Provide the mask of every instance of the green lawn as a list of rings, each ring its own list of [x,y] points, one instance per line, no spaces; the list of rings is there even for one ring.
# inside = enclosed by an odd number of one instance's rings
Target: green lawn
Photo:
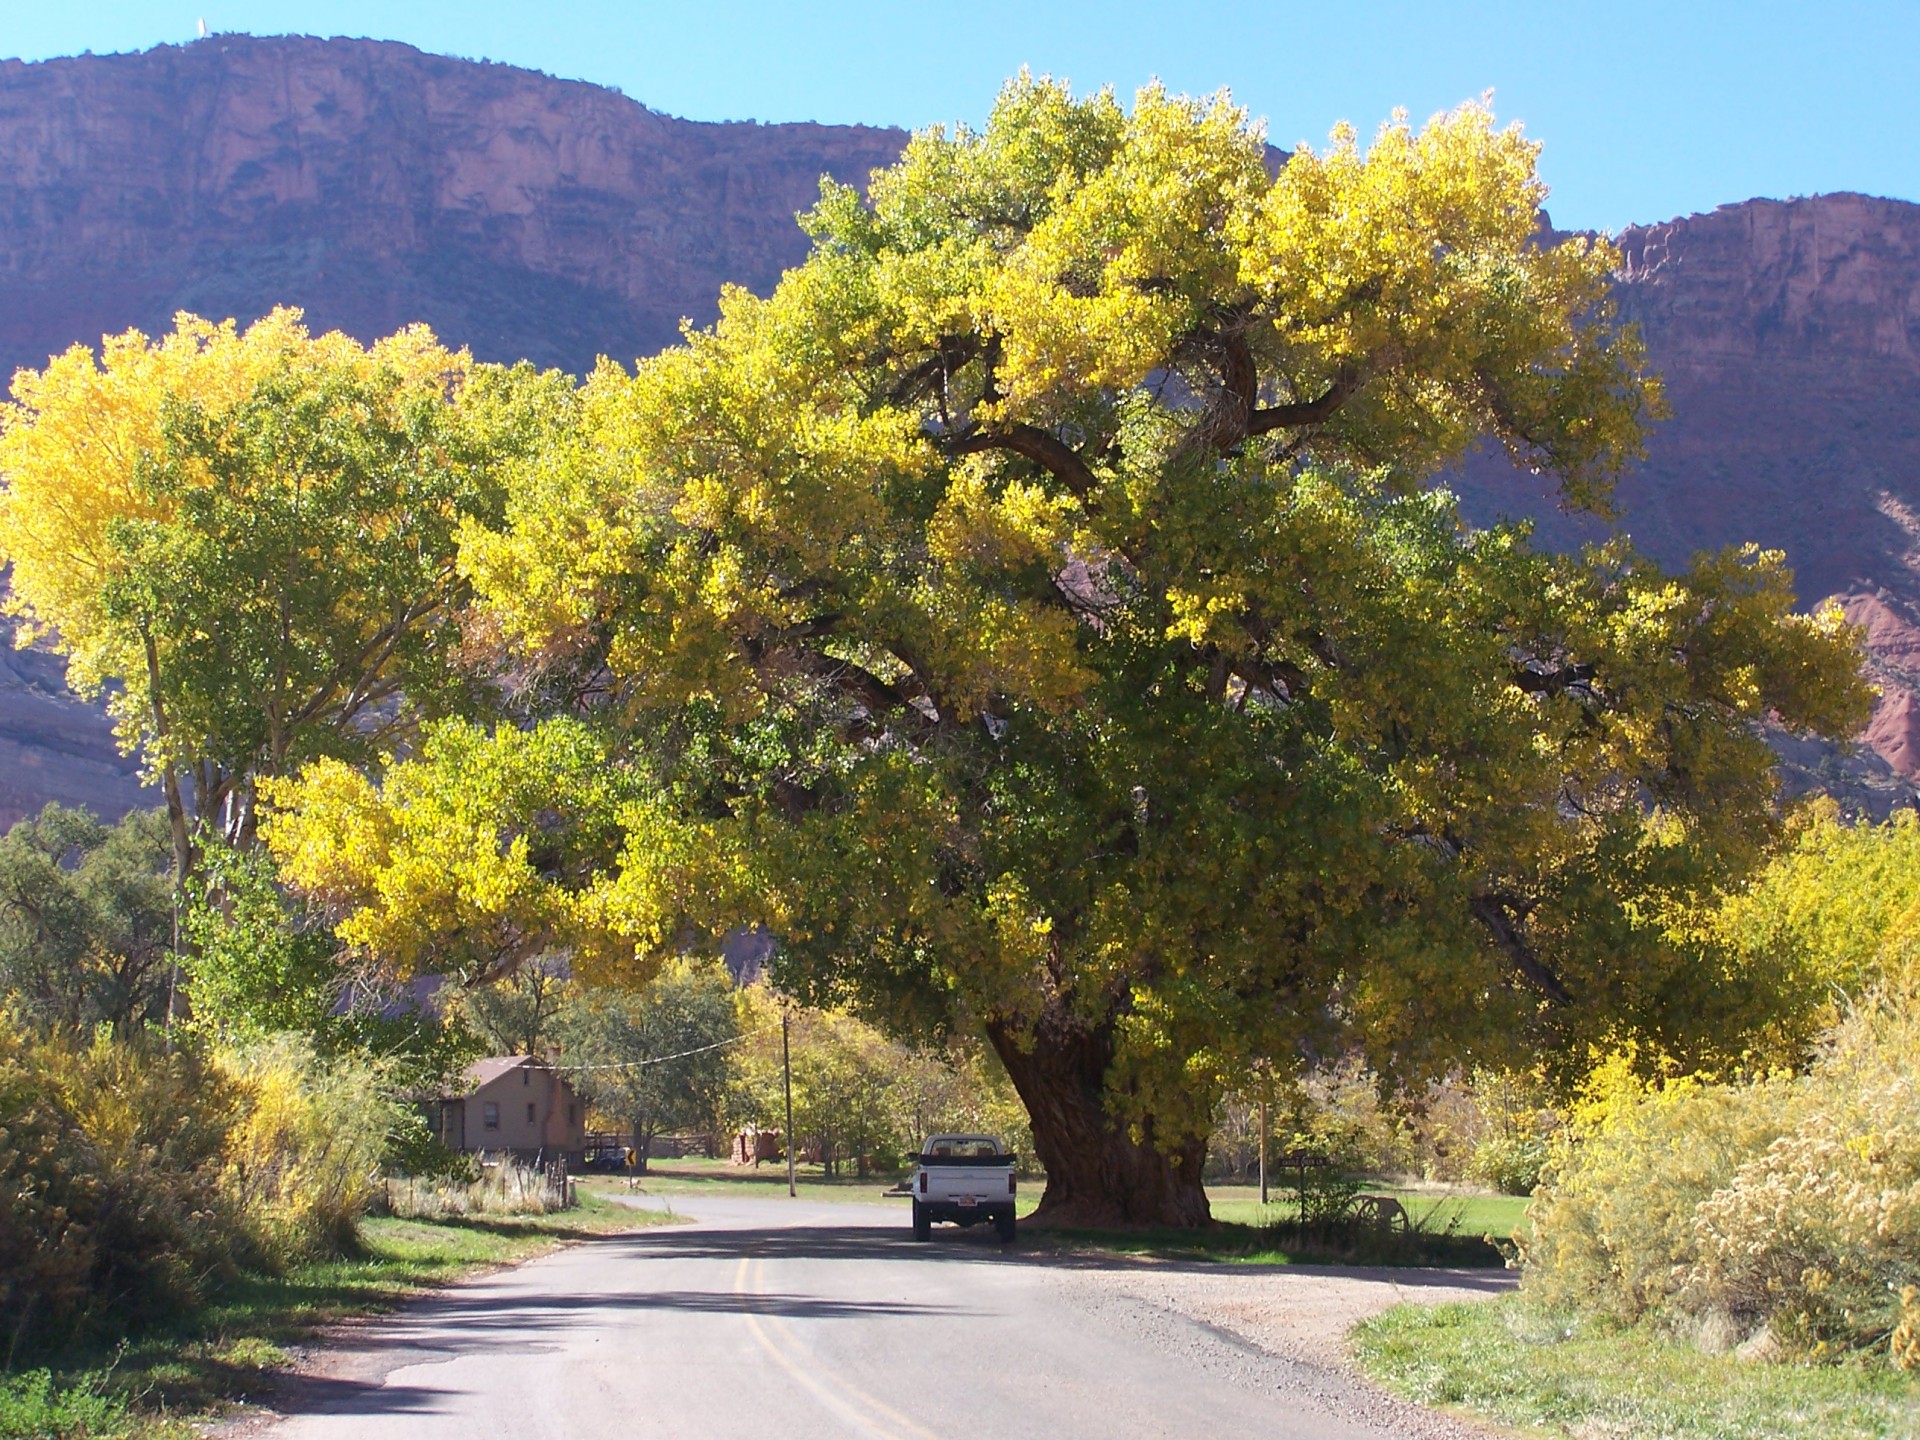
[[[1364,1193],[1394,1197],[1402,1203],[1413,1226],[1429,1231],[1476,1237],[1489,1234],[1504,1241],[1523,1225],[1528,1198],[1477,1192],[1441,1191],[1380,1186],[1370,1188]],[[1292,1218],[1293,1207],[1284,1190],[1270,1187],[1270,1204],[1262,1208],[1255,1186],[1208,1186],[1208,1193],[1216,1220],[1253,1226]]]
[[[671,1222],[678,1217],[649,1213],[618,1205],[584,1187],[578,1208],[545,1216],[424,1221],[372,1217],[362,1224],[359,1255],[306,1265],[279,1276],[244,1276],[207,1306],[169,1329],[138,1336],[113,1355],[73,1356],[44,1383],[36,1373],[0,1381],[0,1439],[109,1440],[122,1435],[187,1436],[197,1432],[185,1421],[271,1387],[273,1372],[288,1364],[287,1347],[310,1339],[317,1329],[351,1317],[382,1313],[421,1291],[493,1266],[524,1261],[571,1239]]]
[[[1646,1332],[1591,1320],[1568,1322],[1541,1315],[1518,1296],[1480,1304],[1396,1308],[1354,1330],[1356,1358],[1372,1376],[1419,1403],[1465,1408],[1504,1422],[1558,1436],[1658,1437],[1662,1440],[1916,1440],[1920,1435],[1920,1376],[1903,1376],[1883,1368],[1752,1363],[1701,1352]]]
[[[631,1178],[596,1175],[581,1178],[582,1185],[611,1194],[637,1193],[645,1195],[673,1197],[705,1194],[786,1195],[787,1177],[783,1162],[767,1162],[756,1168],[735,1166],[728,1161],[686,1158],[674,1160],[652,1160],[647,1171]],[[827,1178],[820,1165],[800,1165],[796,1175],[799,1197],[815,1201],[882,1203],[884,1191],[896,1184],[900,1175],[874,1173],[862,1179],[849,1173]]]

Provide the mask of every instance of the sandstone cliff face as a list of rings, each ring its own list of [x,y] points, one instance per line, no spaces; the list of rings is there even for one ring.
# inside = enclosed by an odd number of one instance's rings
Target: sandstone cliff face
[[[163,329],[177,308],[250,318],[275,302],[305,306],[315,326],[372,335],[421,319],[490,359],[523,358],[583,371],[600,352],[628,361],[672,341],[682,316],[710,319],[722,280],[764,289],[805,252],[793,215],[814,201],[823,172],[855,184],[898,156],[900,131],[806,125],[696,124],[656,114],[612,91],[506,67],[443,59],[389,43],[220,37],[136,55],[0,64],[0,367],[43,363],[48,352],[131,324]]]
[[[156,334],[182,309],[248,321],[278,303],[303,306],[312,326],[371,338],[418,319],[487,360],[523,358],[583,373],[601,353],[627,362],[673,341],[682,317],[711,320],[723,282],[764,290],[806,251],[793,216],[815,200],[823,173],[856,185],[898,156],[904,133],[872,128],[695,124],[656,114],[612,91],[505,67],[432,57],[399,44],[223,37],[141,54],[0,65],[0,380],[71,345],[136,326]],[[54,798],[116,816],[143,799],[134,762],[118,754],[103,713],[64,691],[57,658],[11,650],[0,625],[0,827]]]
[[[114,818],[139,805],[157,803],[157,795],[142,793],[136,760],[118,753],[105,712],[72,694],[64,685],[65,665],[58,657],[39,649],[15,650],[12,645],[12,626],[0,620],[0,829],[52,800]]]
[[[418,319],[487,360],[524,357],[581,372],[602,352],[625,361],[672,341],[681,316],[709,320],[724,281],[764,290],[806,250],[792,216],[813,201],[822,172],[855,184],[897,156],[903,133],[857,127],[705,125],[671,119],[598,87],[371,42],[225,37],[136,55],[0,65],[0,373],[130,325],[164,330],[176,308],[249,320],[279,302],[304,306],[313,324],[370,337]],[[1642,328],[1675,410],[1619,493],[1623,522],[1644,546],[1666,560],[1751,539],[1788,552],[1807,602],[1836,595],[1865,630],[1885,698],[1850,773],[1890,796],[1893,775],[1920,776],[1920,206],[1850,194],[1787,202],[1755,201],[1623,233],[1619,305]],[[49,656],[0,656],[0,748],[0,824],[51,794],[114,810],[134,794],[131,765],[113,754],[103,717],[62,694]],[[1483,459],[1461,481],[1472,516],[1534,515],[1546,541],[1573,543],[1596,528],[1560,515],[1535,481]],[[1813,783],[1832,779],[1834,756],[1789,755]]]
[[[1900,776],[1920,776],[1920,371],[1920,205],[1841,194],[1784,202],[1757,200],[1669,223],[1628,229],[1618,239],[1624,263],[1615,294],[1623,315],[1641,325],[1651,360],[1666,380],[1673,416],[1650,437],[1648,463],[1624,479],[1618,492],[1622,524],[1651,553],[1677,564],[1696,551],[1752,541],[1787,552],[1804,602],[1836,597],[1865,632],[1874,674],[1886,692],[1865,740]],[[1533,514],[1548,541],[1568,544],[1596,530],[1558,515],[1534,483],[1492,464],[1472,466],[1466,489],[1474,515]]]

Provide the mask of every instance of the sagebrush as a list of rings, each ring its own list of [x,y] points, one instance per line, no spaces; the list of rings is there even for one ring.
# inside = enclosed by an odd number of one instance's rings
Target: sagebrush
[[[1920,989],[1910,968],[1850,1008],[1807,1071],[1719,1084],[1688,1077],[1650,1084],[1635,1079],[1627,1056],[1602,1067],[1554,1153],[1524,1248],[1527,1292],[1550,1306],[1608,1310],[1622,1320],[1651,1320],[1716,1345],[1746,1342],[1752,1351],[1822,1359],[1847,1354],[1877,1355],[1904,1369],[1920,1364],[1920,1074]]]

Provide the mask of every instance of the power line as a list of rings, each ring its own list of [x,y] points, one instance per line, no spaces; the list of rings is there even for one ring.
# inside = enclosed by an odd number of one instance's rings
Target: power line
[[[776,1023],[717,1042],[669,1055],[633,1061],[586,1065],[552,1065],[553,1069],[571,1072],[599,1071],[638,1068],[661,1064],[730,1046],[771,1032],[782,1027]]]

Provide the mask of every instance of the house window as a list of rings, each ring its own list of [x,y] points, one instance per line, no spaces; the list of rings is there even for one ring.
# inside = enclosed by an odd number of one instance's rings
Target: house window
[[[533,1123],[536,1118],[536,1107],[534,1102],[528,1102],[527,1107],[527,1120],[529,1124]]]
[[[567,1120],[569,1125],[575,1123],[577,1116],[577,1104],[574,1102],[569,1102],[567,1109]]]
[[[521,1072],[523,1081],[523,1085],[530,1085],[530,1076],[531,1072],[529,1067],[521,1066]]]
[[[498,1130],[500,1121],[499,1105],[494,1102],[484,1102],[483,1107],[483,1127],[487,1130]]]

